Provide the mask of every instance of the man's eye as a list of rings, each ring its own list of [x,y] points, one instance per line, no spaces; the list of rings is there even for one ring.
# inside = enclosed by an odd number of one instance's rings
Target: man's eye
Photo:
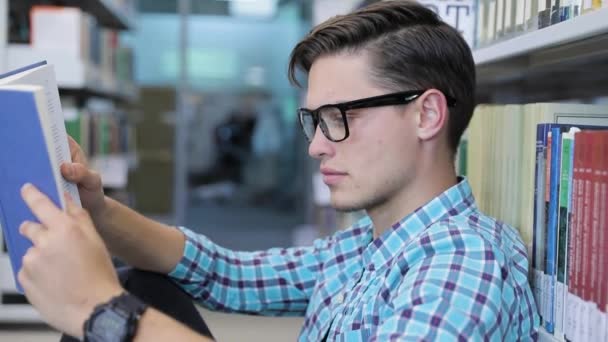
[[[342,116],[341,114],[331,114],[333,115],[329,115],[328,118],[331,122],[338,123],[336,122],[341,122],[343,121]]]

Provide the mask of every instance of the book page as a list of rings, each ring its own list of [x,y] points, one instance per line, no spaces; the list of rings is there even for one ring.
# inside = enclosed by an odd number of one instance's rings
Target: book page
[[[60,174],[59,166],[65,162],[71,162],[71,158],[64,121],[59,94],[53,67],[49,65],[45,65],[26,72],[19,77],[13,77],[5,84],[36,85],[43,87],[47,103],[47,110],[49,114],[48,121],[49,127],[50,139],[47,143],[49,147],[53,147],[51,160],[57,163],[58,180],[63,191],[69,193],[73,200],[81,207],[81,204],[78,190],[76,185],[65,180]]]

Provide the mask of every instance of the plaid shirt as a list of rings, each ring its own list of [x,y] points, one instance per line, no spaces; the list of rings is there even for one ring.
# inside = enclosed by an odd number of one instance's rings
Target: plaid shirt
[[[324,339],[341,341],[438,340],[475,340],[508,341],[536,339],[539,322],[533,297],[527,280],[528,262],[523,242],[513,228],[482,214],[476,207],[468,181],[462,178],[459,183],[395,224],[374,241],[372,223],[367,216],[350,228],[314,242],[313,246],[301,248],[278,248],[256,252],[237,252],[220,247],[203,236],[180,227],[187,237],[183,258],[170,274],[181,287],[206,307],[215,310],[265,315],[306,315],[299,341],[320,341]]]

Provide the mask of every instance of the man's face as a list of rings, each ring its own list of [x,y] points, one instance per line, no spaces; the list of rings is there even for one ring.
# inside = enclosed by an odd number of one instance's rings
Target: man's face
[[[348,125],[350,133],[349,137],[341,142],[333,142],[327,139],[318,127],[309,148],[309,154],[321,161],[321,171],[324,181],[331,189],[331,203],[334,208],[347,211],[364,209],[369,210],[384,204],[405,189],[413,176],[416,156],[418,150],[416,104],[358,109],[347,112]],[[390,93],[396,91],[380,88],[371,81],[369,61],[366,54],[340,54],[318,58],[313,64],[309,73],[306,108],[314,109],[326,104],[340,103]],[[410,89],[398,89],[405,91]]]

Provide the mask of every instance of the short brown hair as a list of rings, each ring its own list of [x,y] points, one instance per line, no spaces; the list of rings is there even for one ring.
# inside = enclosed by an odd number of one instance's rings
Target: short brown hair
[[[413,1],[382,1],[357,10],[349,14],[334,17],[315,27],[296,46],[291,53],[288,72],[290,81],[300,87],[295,73],[299,69],[307,74],[315,60],[320,57],[344,52],[351,53],[368,51],[372,59],[371,75],[380,86],[397,91],[435,88],[456,99],[456,106],[450,109],[450,115],[448,123],[448,143],[453,152],[456,151],[459,141],[471,118],[475,103],[475,67],[470,48],[457,30],[445,23],[431,10]]]

